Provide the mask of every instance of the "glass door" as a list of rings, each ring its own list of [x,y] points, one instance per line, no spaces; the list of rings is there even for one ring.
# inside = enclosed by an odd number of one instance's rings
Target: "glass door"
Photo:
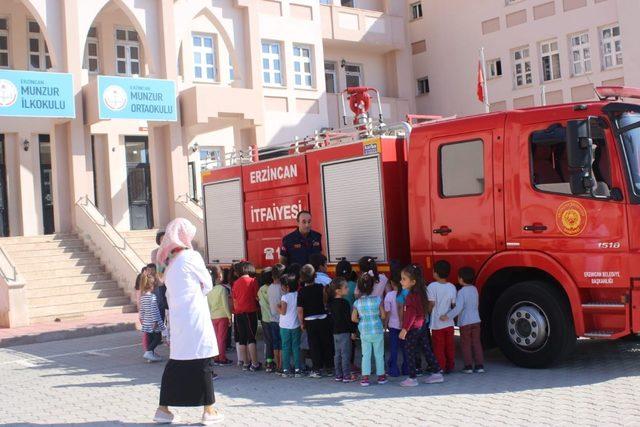
[[[52,175],[51,152],[50,136],[42,133],[39,137],[40,171],[41,179],[41,191],[43,216],[44,234],[52,234],[55,232],[54,217],[54,210],[52,188]]]
[[[150,167],[148,153],[148,137],[125,137],[125,142],[127,169],[127,179],[131,230],[141,230],[153,228],[152,200],[150,171]]]
[[[0,134],[0,237],[5,237],[9,236],[8,204],[7,203],[6,172],[5,145],[4,134]]]

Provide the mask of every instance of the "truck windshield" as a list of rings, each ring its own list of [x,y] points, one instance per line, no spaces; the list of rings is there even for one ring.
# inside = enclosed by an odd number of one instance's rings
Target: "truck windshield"
[[[636,195],[640,195],[640,114],[636,113],[623,113],[618,120],[618,127],[621,129],[632,126],[632,128],[622,132],[622,139],[626,160],[630,175],[633,181],[633,187]]]

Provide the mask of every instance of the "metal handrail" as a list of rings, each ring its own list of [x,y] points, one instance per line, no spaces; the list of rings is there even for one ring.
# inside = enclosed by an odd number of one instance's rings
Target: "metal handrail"
[[[8,255],[5,250],[1,245],[0,247],[0,251],[2,254],[7,263],[13,270],[13,279],[9,278],[3,268],[0,267],[0,272],[5,279],[8,280],[17,281],[17,279],[18,275],[16,266],[12,263]]]
[[[107,219],[105,214],[101,212],[93,202],[89,198],[87,194],[80,199],[85,201],[85,204],[80,206],[89,206],[93,207],[96,212],[101,215],[103,220],[103,224],[100,224],[96,221],[97,224],[105,228],[110,228],[112,232],[116,234],[122,241],[122,247],[119,246],[118,243],[107,234],[105,233],[107,236],[117,248],[125,251],[128,245],[131,250],[133,249],[124,236],[123,236],[111,225]]]

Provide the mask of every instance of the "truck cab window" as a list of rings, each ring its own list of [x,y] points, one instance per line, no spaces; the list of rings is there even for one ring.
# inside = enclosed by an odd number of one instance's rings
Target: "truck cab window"
[[[566,127],[561,124],[553,124],[547,128],[532,132],[530,139],[531,178],[533,186],[540,191],[571,195],[570,180],[570,174],[566,150]],[[592,132],[594,145],[593,160],[593,175],[594,179],[593,196],[598,197],[610,197],[611,173],[609,153],[607,149],[604,131],[600,126],[594,126]],[[591,196],[588,192],[583,196]]]
[[[457,197],[479,195],[484,192],[484,149],[482,140],[475,140],[463,142],[447,144],[440,147],[440,184],[441,196],[446,197]]]

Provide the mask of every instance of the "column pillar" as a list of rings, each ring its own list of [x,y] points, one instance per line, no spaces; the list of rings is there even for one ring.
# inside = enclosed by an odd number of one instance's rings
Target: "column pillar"
[[[22,236],[34,236],[44,233],[41,191],[39,147],[38,134],[17,133],[18,144],[17,142],[18,154],[17,159],[19,167],[18,173],[19,189],[19,207],[21,214],[20,221]],[[25,139],[29,141],[29,147],[28,151],[24,151],[23,146],[23,142]]]
[[[107,143],[107,161],[108,183],[106,187],[108,190],[108,197],[111,201],[111,205],[102,211],[118,231],[126,231],[130,229],[130,222],[128,192],[126,162],[126,154],[124,140],[118,133],[110,133],[106,135]]]
[[[22,144],[17,133],[5,133],[5,158],[6,170],[7,200],[9,223],[9,230],[10,236],[18,236],[22,235],[22,215],[20,195],[20,174],[19,151],[22,150]]]

